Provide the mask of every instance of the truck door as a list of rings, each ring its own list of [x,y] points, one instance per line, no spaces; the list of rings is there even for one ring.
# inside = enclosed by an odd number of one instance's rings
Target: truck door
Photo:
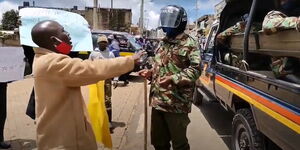
[[[215,23],[212,27],[210,33],[210,34],[206,42],[205,49],[205,51],[203,55],[202,66],[203,64],[203,71],[200,77],[200,79],[205,87],[207,87],[206,89],[212,94],[220,100],[221,104],[223,104],[222,101],[226,101],[225,102],[229,101],[231,94],[229,91],[218,84],[216,82],[216,76],[218,71],[219,73],[218,65],[216,64],[212,65],[213,57],[213,52],[215,41],[214,42],[218,28],[219,23]]]
[[[213,55],[213,49],[215,36],[217,31],[218,25],[214,25],[211,29],[206,40],[206,42],[203,48],[201,48],[201,69],[202,71],[200,76],[199,79],[205,90],[206,89],[211,95],[215,95],[214,92],[214,69],[211,67]]]

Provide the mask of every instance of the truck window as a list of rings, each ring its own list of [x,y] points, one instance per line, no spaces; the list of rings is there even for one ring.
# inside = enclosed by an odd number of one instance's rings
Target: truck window
[[[206,43],[207,43],[206,46],[204,53],[208,53],[212,54],[213,52],[214,42],[217,30],[217,26],[218,28],[217,24],[216,26],[213,26],[210,32]]]

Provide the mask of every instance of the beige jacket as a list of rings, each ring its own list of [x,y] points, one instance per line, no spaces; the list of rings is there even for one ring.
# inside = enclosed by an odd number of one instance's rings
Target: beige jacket
[[[73,59],[65,55],[55,53],[45,49],[38,48],[34,50],[36,53],[33,66],[34,82],[36,98],[37,136],[37,146],[39,150],[59,149],[74,150],[95,150],[97,147],[94,135],[87,114],[86,106],[84,102],[80,87],[81,86],[92,84],[100,80],[108,79],[125,73],[131,71],[134,67],[134,60],[130,57],[126,57],[111,59],[90,61],[90,60]]]

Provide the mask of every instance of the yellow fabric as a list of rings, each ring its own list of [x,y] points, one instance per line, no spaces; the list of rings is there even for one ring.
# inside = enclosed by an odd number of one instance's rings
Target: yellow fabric
[[[108,117],[105,106],[104,87],[104,81],[101,81],[96,84],[89,85],[89,99],[88,110],[91,122],[91,123],[96,139],[97,142],[104,144],[104,146],[111,149],[112,147],[112,141],[109,129],[109,122]]]

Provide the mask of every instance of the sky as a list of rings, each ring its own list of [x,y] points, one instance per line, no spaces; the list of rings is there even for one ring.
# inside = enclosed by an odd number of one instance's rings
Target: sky
[[[192,22],[203,15],[208,14],[213,14],[215,10],[214,11],[214,6],[222,0],[144,0],[145,6],[145,17],[144,24],[148,29],[152,29],[157,27],[158,25],[160,9],[167,5],[178,5],[184,7],[188,15],[188,22]],[[84,9],[85,5],[90,7],[93,6],[93,0],[25,0],[29,2],[31,6],[33,1],[35,1],[35,6],[50,7],[55,7],[70,8],[76,5],[80,9]],[[113,0],[114,8],[123,8],[132,9],[132,23],[137,24],[140,14],[140,8],[141,0]],[[13,9],[18,9],[18,6],[23,4],[23,0],[0,0],[0,20],[2,20],[2,14],[7,11]],[[100,7],[108,8],[111,4],[111,0],[98,0]],[[198,7],[198,12],[197,10]]]

